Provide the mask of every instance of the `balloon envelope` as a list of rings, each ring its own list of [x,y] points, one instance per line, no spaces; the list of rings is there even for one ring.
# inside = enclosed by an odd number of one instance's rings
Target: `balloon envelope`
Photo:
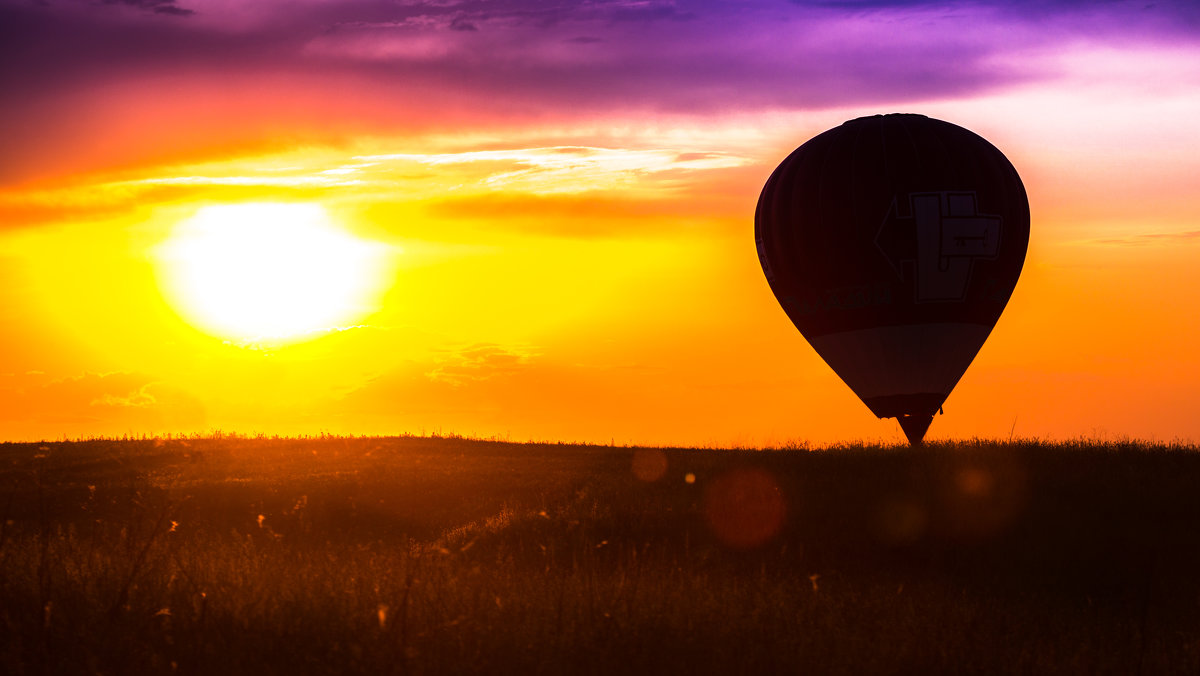
[[[772,290],[790,319],[814,348],[877,417],[897,417],[911,442],[919,443],[928,425],[985,341],[1011,295],[1023,265],[1029,237],[1029,206],[1023,184],[1009,160],[985,139],[959,126],[919,115],[893,114],[854,119],[814,137],[790,154],[769,177],[756,207],[755,232],[760,261]]]

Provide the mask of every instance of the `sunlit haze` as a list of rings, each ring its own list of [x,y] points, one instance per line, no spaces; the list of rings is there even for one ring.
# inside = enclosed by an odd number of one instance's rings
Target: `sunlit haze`
[[[200,432],[392,434],[438,432],[515,439],[728,446],[903,438],[895,420],[878,420],[821,360],[778,307],[758,263],[753,236],[754,205],[765,180],[787,153],[819,132],[861,115],[910,111],[953,122],[987,138],[1013,162],[1029,193],[1032,235],[1023,274],[994,331],[934,422],[928,438],[1128,436],[1199,439],[1200,229],[1200,12],[1192,2],[701,2],[301,2],[0,0],[0,77],[5,93],[0,144],[0,440]]]

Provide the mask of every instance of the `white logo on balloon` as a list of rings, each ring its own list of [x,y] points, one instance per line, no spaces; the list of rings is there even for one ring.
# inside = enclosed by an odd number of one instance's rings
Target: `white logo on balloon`
[[[1002,218],[997,215],[978,213],[976,192],[923,192],[907,194],[909,216],[900,215],[897,199],[893,201],[876,238],[876,245],[902,279],[900,263],[914,261],[911,257],[898,256],[884,247],[885,231],[891,228],[915,228],[915,302],[961,301],[965,299],[974,261],[978,259],[993,260],[998,256]]]

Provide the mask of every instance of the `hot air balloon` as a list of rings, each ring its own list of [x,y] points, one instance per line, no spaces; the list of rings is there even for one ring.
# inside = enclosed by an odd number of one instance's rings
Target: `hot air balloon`
[[[852,119],[809,140],[785,158],[766,182],[754,215],[758,255],[770,287],[787,315],[811,345],[878,418],[896,417],[911,444],[919,446],[934,417],[989,335],[1013,291],[1023,265],[1029,237],[1030,214],[1025,189],[1015,169],[999,150],[977,134],[953,124],[916,114],[891,114]]]

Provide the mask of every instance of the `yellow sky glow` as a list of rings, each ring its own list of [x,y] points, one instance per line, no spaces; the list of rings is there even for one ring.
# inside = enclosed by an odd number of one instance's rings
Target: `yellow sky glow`
[[[10,439],[222,430],[291,434],[326,431],[357,434],[449,432],[520,439],[720,445],[901,438],[894,420],[877,421],[809,347],[776,305],[759,268],[751,233],[755,199],[771,169],[798,143],[846,119],[876,111],[844,108],[807,113],[736,113],[708,120],[630,119],[493,136],[372,137],[266,153],[243,150],[200,162],[158,162],[9,189],[0,194],[0,214],[11,227],[0,233],[4,369],[0,376],[0,436]],[[1168,152],[1164,135],[1187,135],[1196,101],[1169,97],[1121,103],[1157,115],[1157,127],[1123,126],[1138,174],[1093,147],[1095,137],[1071,132],[1060,89],[1036,87],[998,97],[907,106],[976,129],[1008,154],[1026,181],[1034,214],[1027,267],[997,328],[933,425],[929,437],[1087,434],[1200,435],[1187,402],[1199,399],[1200,365],[1189,339],[1200,331],[1194,195],[1176,184],[1195,159]],[[1117,124],[1103,108],[1083,108],[1081,126]],[[1085,88],[1076,95],[1086,102],[1102,94]]]

